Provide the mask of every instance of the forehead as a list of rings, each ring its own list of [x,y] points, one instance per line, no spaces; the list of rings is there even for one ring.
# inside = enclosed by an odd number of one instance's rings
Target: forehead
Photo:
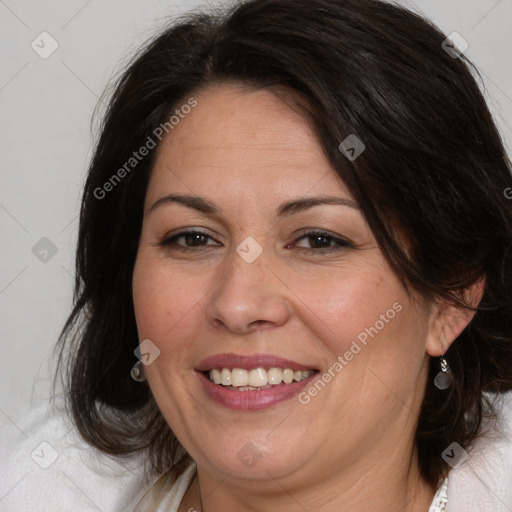
[[[180,121],[161,142],[148,190],[148,200],[156,200],[161,192],[175,192],[202,195],[222,192],[225,199],[244,193],[245,197],[287,195],[291,197],[304,196],[310,193],[350,196],[346,187],[327,159],[317,138],[305,117],[268,90],[250,90],[231,85],[210,87],[199,94],[192,95],[198,104]]]

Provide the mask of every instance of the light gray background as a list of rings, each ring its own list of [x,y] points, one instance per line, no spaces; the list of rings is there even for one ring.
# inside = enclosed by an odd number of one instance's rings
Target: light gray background
[[[91,116],[100,96],[109,81],[135,49],[164,23],[166,17],[206,2],[192,0],[184,2],[153,0],[76,0],[70,1],[0,0],[1,67],[0,72],[0,90],[1,148],[0,227],[2,240],[0,262],[0,425],[21,422],[34,400],[46,397],[49,389],[48,357],[71,307],[75,245],[78,225],[77,220],[82,183],[92,150]],[[466,53],[478,66],[485,81],[486,96],[509,149],[512,142],[512,31],[512,0],[416,0],[399,2],[433,19],[447,34],[457,31],[470,43]],[[42,59],[30,46],[44,30],[58,42],[58,48],[48,59]],[[58,252],[46,262],[39,261],[31,249],[43,237],[50,238]]]

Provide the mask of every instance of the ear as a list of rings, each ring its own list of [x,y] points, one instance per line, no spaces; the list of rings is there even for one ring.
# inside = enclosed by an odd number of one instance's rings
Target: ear
[[[451,345],[463,331],[471,321],[475,315],[475,311],[461,307],[456,306],[445,301],[433,303],[430,319],[428,335],[426,345],[426,351],[430,356],[437,357],[444,355]],[[485,277],[481,277],[478,281],[468,288],[463,291],[462,296],[466,304],[473,308],[477,307],[481,300],[485,289]]]

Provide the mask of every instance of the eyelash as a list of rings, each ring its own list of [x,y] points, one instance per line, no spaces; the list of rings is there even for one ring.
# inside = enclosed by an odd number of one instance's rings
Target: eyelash
[[[181,238],[192,235],[192,236],[199,235],[215,240],[206,233],[198,230],[188,230],[180,232],[169,237],[165,237],[158,245],[165,248],[172,246],[176,247],[180,250],[185,252],[190,251],[194,251],[194,246],[189,246],[177,244],[176,245],[176,241]],[[195,247],[205,247],[200,245]],[[211,243],[206,245],[212,245]]]
[[[297,247],[297,249],[306,251],[321,252],[330,252],[337,251],[348,248],[353,248],[354,246],[347,240],[338,236],[336,236],[326,231],[320,230],[303,230],[300,235],[293,243],[294,244],[301,240],[309,238],[309,239],[316,238],[324,238],[329,240],[331,244],[336,244],[327,246],[329,247],[315,248],[301,247]]]
[[[303,247],[296,247],[298,250],[310,252],[322,253],[331,252],[354,247],[350,242],[340,237],[333,235],[327,231],[317,230],[304,230],[301,234],[293,243],[286,246],[288,248],[303,239],[323,238],[328,240],[330,244],[336,244],[321,248]],[[215,241],[210,235],[198,230],[189,230],[180,232],[164,239],[157,244],[161,247],[168,248],[172,246],[183,252],[192,252],[199,248],[203,248],[214,244],[191,246],[182,245],[175,243],[181,238],[199,235]]]

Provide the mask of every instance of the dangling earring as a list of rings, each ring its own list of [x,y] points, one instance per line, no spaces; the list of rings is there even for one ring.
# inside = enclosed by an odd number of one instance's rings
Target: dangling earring
[[[437,374],[434,380],[434,384],[437,388],[441,390],[445,390],[451,386],[452,382],[452,378],[451,371],[447,362],[443,354],[440,358],[440,370]]]
[[[142,361],[138,360],[132,368],[130,372],[131,378],[136,381],[139,382],[144,382],[146,379],[144,372],[143,365]]]

